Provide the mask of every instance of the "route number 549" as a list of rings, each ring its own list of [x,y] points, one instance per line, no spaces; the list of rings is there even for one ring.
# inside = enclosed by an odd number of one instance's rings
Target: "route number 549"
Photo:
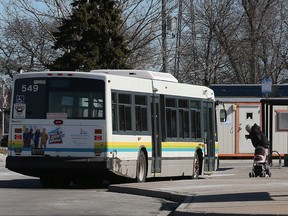
[[[22,85],[21,89],[23,93],[24,92],[37,92],[38,90],[38,85]]]

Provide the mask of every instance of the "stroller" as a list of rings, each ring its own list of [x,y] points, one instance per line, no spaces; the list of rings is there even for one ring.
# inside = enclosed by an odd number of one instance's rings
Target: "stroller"
[[[249,134],[250,135],[245,135],[246,139],[251,139],[252,144],[255,148],[252,170],[253,171],[249,172],[249,177],[258,177],[256,176],[264,177],[268,176],[271,177],[271,174],[269,162],[269,151],[270,143],[267,138],[264,134],[260,129],[260,127],[256,124],[254,124],[251,128],[250,125],[246,125],[246,129]]]
[[[261,146],[258,146],[255,150],[254,158],[253,163],[252,170],[253,171],[249,172],[249,177],[258,177],[256,176],[264,177],[268,176],[271,177],[271,174],[269,162],[269,149],[265,148]]]

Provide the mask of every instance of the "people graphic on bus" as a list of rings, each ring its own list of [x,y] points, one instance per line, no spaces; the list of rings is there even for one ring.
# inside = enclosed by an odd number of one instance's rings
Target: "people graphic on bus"
[[[29,146],[27,147],[31,147],[31,142],[35,141],[33,139],[34,134],[33,133],[33,129],[31,128],[29,132]]]
[[[26,128],[23,134],[23,137],[24,147],[29,147],[30,145],[30,139],[29,141],[30,137],[29,130],[30,129]]]
[[[23,134],[23,143],[25,148],[30,148],[31,146],[31,140],[32,142],[33,144],[34,142],[33,136],[34,138],[34,136],[32,127],[29,131],[29,128],[25,128],[25,130]]]
[[[47,129],[43,128],[41,134],[41,148],[45,147],[43,148],[45,149],[46,148],[46,144],[49,138],[47,132],[46,134],[46,130]]]
[[[39,139],[40,141],[41,134],[39,129],[38,128],[34,134],[33,140],[34,142],[34,147],[37,148],[38,148],[39,144]]]

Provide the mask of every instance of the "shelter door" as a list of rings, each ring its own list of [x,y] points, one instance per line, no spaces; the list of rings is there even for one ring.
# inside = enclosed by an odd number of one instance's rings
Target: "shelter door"
[[[260,111],[261,105],[259,104],[255,104],[257,105],[238,105],[239,115],[238,135],[239,139],[239,153],[243,154],[244,153],[254,153],[254,148],[252,144],[250,139],[246,140],[245,135],[248,134],[245,128],[248,123],[251,126],[255,124],[255,123],[259,125],[260,125]]]

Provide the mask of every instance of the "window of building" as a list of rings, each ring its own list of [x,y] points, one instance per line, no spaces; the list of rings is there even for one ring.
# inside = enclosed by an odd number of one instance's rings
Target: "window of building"
[[[280,131],[288,131],[288,110],[276,110],[277,120],[277,130]]]

